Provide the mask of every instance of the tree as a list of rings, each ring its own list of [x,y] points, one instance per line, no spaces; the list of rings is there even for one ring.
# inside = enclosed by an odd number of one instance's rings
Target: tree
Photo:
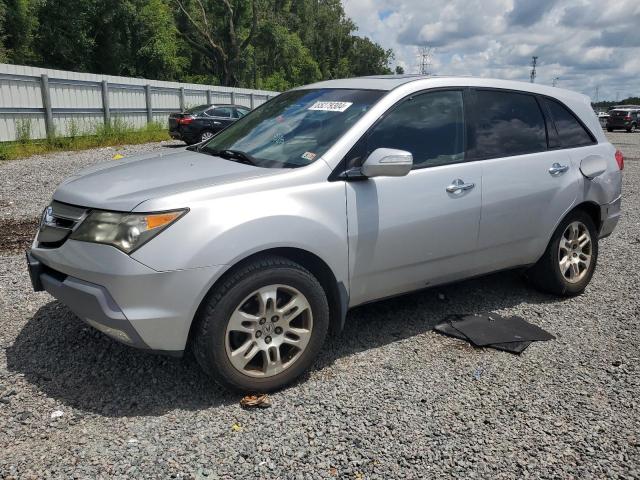
[[[227,86],[237,86],[239,82],[239,72],[242,65],[243,55],[249,46],[258,27],[258,14],[255,0],[174,0],[181,13],[182,21],[180,32],[193,49],[199,51],[211,60],[213,66],[218,72],[223,84]]]
[[[7,58],[7,53],[5,45],[5,27],[6,5],[4,0],[0,0],[0,62],[6,62],[8,57]]]
[[[366,37],[353,37],[353,42],[349,52],[352,74],[358,76],[376,74],[390,74],[389,62],[393,59],[393,54],[392,50],[386,50]]]
[[[405,73],[404,68],[402,66],[398,65],[395,68],[395,74],[397,75],[401,75]]]
[[[101,72],[101,70],[94,70],[94,59],[95,39],[93,34],[96,7],[95,0],[47,0],[39,11],[39,16],[42,20],[36,42],[41,59],[39,64],[45,67],[79,71],[90,71]],[[22,60],[13,58],[18,63],[27,63]]]
[[[269,90],[284,91],[298,85],[310,83],[321,79],[321,73],[317,63],[313,58],[308,48],[304,46],[297,34],[289,32],[285,27],[269,23],[262,27],[256,39],[256,44],[262,46],[253,56],[256,63],[256,69],[260,78],[255,86]]]
[[[183,42],[179,35],[172,12],[167,2],[163,0],[148,0],[141,9],[138,17],[139,21],[137,40],[137,51],[136,60],[137,70],[142,73],[145,77],[164,80],[176,80],[181,77],[188,62],[188,58],[182,54],[184,47]]]
[[[9,61],[14,62],[20,61],[24,63],[30,64],[35,62],[37,58],[33,46],[34,34],[38,27],[38,21],[37,12],[40,7],[39,3],[33,0],[6,0],[4,4],[5,12],[3,16],[4,24],[4,38],[3,42]]]
[[[346,16],[340,0],[0,0],[0,59],[15,63],[97,73],[281,90],[323,79],[389,73],[393,54],[367,38],[356,36],[357,26]]]

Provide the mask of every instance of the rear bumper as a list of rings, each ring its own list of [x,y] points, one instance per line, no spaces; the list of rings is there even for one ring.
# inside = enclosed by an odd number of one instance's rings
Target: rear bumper
[[[222,268],[214,267],[164,272],[159,272],[148,267],[110,246],[68,240],[61,247],[54,249],[32,248],[27,257],[34,290],[43,289],[64,304],[85,322],[118,341],[134,347],[179,356],[185,348],[191,324],[201,301]]]
[[[615,228],[619,220],[621,213],[621,195],[617,199],[610,203],[601,205],[601,215],[602,223],[599,234],[599,238],[604,238],[610,235]]]
[[[180,127],[177,129],[169,130],[169,135],[174,139],[180,140],[184,141],[188,143],[190,142],[194,142],[198,139],[199,131],[195,131],[191,129],[187,129],[184,127]]]

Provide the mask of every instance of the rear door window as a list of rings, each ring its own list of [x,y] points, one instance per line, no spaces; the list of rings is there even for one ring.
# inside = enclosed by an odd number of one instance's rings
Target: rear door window
[[[233,109],[229,107],[215,107],[217,108],[210,109],[207,113],[208,115],[216,117],[231,118],[233,113]]]
[[[585,146],[593,144],[594,142],[591,136],[572,113],[565,107],[558,102],[545,97],[544,101],[549,109],[557,131],[560,143],[563,148],[569,148]]]
[[[246,115],[249,111],[248,109],[239,108],[235,108],[235,113],[234,118],[241,118]]]
[[[547,139],[545,121],[541,110],[535,97],[529,94],[505,91],[477,90],[475,94],[474,110],[475,130],[473,153],[474,158],[481,159],[504,157],[544,151],[547,149]]]

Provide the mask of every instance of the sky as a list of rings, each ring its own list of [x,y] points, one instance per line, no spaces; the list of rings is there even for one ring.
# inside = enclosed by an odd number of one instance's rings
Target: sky
[[[407,73],[419,73],[421,46],[432,49],[430,73],[441,75],[467,75],[529,81],[532,56],[538,56],[536,83],[552,85],[554,78],[558,87],[575,90],[588,95],[594,100],[613,100],[640,95],[640,1],[636,0],[342,0],[346,13],[357,25],[359,35],[368,37],[395,53],[394,65],[401,65]]]

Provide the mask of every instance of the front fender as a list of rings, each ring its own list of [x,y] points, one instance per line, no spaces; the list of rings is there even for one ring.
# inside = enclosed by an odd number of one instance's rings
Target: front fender
[[[321,258],[332,270],[337,280],[348,284],[348,257],[347,224],[345,209],[345,188],[342,182],[325,182],[316,184],[290,187],[218,198],[193,204],[188,214],[134,253],[133,258],[155,270],[162,271],[201,268],[217,265],[232,266],[248,256],[267,249],[289,247],[305,250]]]

